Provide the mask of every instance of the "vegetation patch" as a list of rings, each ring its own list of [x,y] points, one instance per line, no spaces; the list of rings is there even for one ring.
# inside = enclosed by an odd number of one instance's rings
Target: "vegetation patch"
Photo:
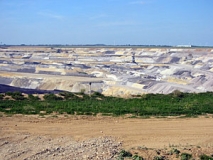
[[[192,157],[192,155],[188,153],[182,153],[181,156],[181,160],[190,160]]]
[[[200,160],[213,160],[213,157],[208,156],[204,154],[200,156]]]
[[[195,118],[199,115],[213,114],[213,92],[199,93],[183,93],[179,91],[174,92],[166,95],[162,94],[150,94],[142,95],[141,97],[125,99],[124,98],[105,96],[100,93],[96,92],[90,96],[82,92],[78,93],[62,92],[57,95],[55,94],[45,94],[42,101],[37,95],[28,94],[28,98],[19,92],[7,92],[3,94],[0,94],[0,112],[8,113],[13,114],[40,114],[41,111],[45,112],[45,114],[50,114],[56,112],[61,114],[65,113],[75,115],[73,114],[82,115],[94,115],[101,114],[105,116],[116,116],[131,115],[132,118],[148,118],[152,117],[179,116],[184,118],[189,117]]]

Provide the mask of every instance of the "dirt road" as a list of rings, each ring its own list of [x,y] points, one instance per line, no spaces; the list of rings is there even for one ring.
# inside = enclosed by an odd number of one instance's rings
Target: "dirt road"
[[[209,148],[208,152],[213,154],[213,120],[212,116],[196,118],[161,118],[139,119],[126,118],[108,117],[69,116],[65,115],[59,116],[52,116],[44,118],[37,116],[31,116],[15,115],[11,117],[4,116],[0,117],[0,153],[6,146],[5,142],[12,142],[17,140],[16,136],[25,135],[45,137],[48,137],[52,139],[69,138],[78,142],[87,141],[99,137],[108,137],[115,138],[116,143],[120,144],[127,150],[138,146],[152,148],[182,147],[186,147],[191,145],[200,148]]]

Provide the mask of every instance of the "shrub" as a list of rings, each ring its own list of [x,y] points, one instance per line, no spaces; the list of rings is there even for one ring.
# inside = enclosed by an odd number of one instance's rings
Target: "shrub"
[[[178,90],[174,90],[173,93],[172,91],[173,97],[177,97],[180,98],[184,97],[184,93]]]
[[[44,99],[48,101],[52,101],[53,100],[54,101],[59,100],[63,100],[63,98],[61,97],[55,96],[57,95],[50,93],[52,94],[48,94],[44,95]]]
[[[190,160],[192,157],[192,155],[187,153],[182,153],[181,156],[181,160]]]
[[[76,96],[71,92],[60,92],[59,95],[65,97],[63,98],[67,100],[72,98]]]
[[[132,154],[130,152],[123,150],[122,150],[119,155],[120,158],[128,157],[132,157]]]
[[[132,158],[134,159],[132,160],[144,160],[144,158],[140,156],[136,155],[135,154]]]
[[[9,96],[12,96],[13,94],[13,92],[6,92],[5,94]]]
[[[7,92],[6,95],[11,96],[13,99],[18,100],[24,100],[25,99],[21,92],[17,91],[13,92]]]
[[[155,155],[154,160],[164,160],[166,158],[162,156],[156,156]]]
[[[91,95],[94,97],[104,97],[104,95],[98,92],[95,92]]]
[[[28,97],[28,99],[32,101],[37,101],[41,99],[37,96],[35,96],[31,94],[29,94]]]
[[[177,149],[173,148],[170,152],[172,154],[179,154],[181,152]]]
[[[204,154],[200,156],[200,160],[213,160],[213,158]]]
[[[0,100],[3,100],[4,96],[3,94],[0,94]]]
[[[90,112],[85,112],[84,115],[94,115],[94,113]]]
[[[25,105],[27,106],[23,106],[23,112],[25,112],[27,114],[31,113],[35,113],[35,107],[31,105]]]

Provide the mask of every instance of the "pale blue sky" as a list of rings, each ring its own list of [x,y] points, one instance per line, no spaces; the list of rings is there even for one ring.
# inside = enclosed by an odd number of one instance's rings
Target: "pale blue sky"
[[[209,45],[213,46],[213,0],[0,0],[0,41],[4,44],[113,44],[152,45],[176,45],[181,44],[204,45]]]

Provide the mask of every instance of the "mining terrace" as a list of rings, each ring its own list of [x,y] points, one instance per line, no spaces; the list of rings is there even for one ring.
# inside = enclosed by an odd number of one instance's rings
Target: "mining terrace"
[[[74,92],[84,91],[89,94],[90,90],[107,95],[126,97],[133,95],[139,95],[149,93],[160,93],[167,94],[177,90],[184,92],[200,92],[213,91],[213,48],[130,48],[89,47],[87,48],[67,47],[24,46],[8,46],[6,47],[0,47],[0,84],[27,89],[42,90],[48,91],[53,90],[58,90]]]

